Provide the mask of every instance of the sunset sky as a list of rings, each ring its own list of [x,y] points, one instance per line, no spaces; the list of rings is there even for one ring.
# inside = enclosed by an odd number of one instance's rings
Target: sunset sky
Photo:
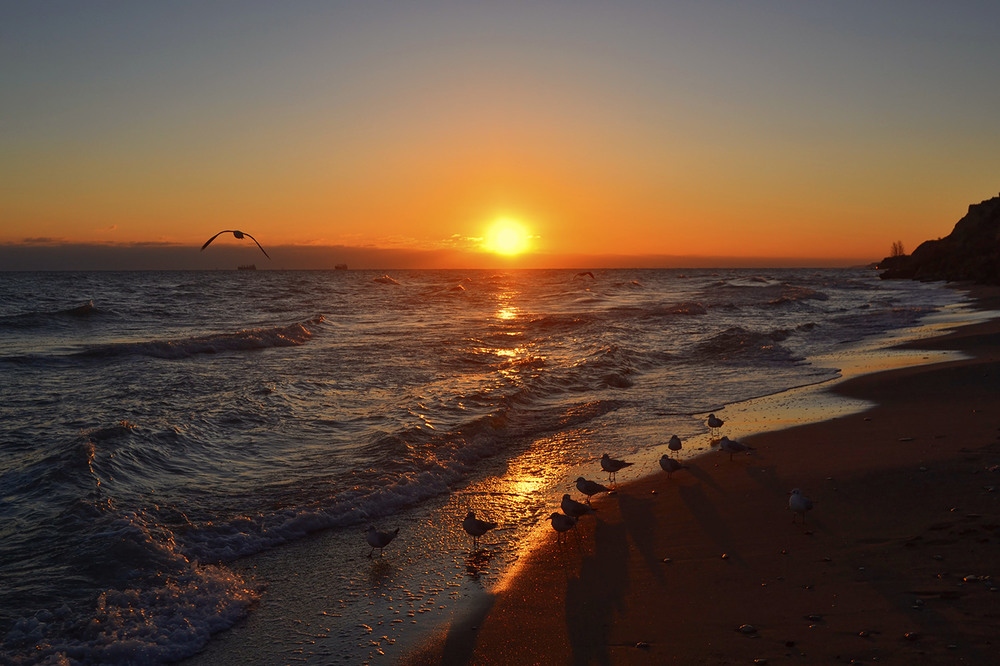
[[[908,251],[924,240],[946,235],[969,206],[1000,192],[1000,3],[989,0],[658,2],[87,2],[0,2],[0,271],[6,256],[69,256],[98,246],[136,253],[174,247],[205,267],[240,256],[266,267],[320,267],[342,261],[457,267],[697,263],[697,257],[723,258],[733,264],[759,257],[816,265],[878,260],[900,239]],[[490,226],[500,218],[520,224],[524,238],[508,240],[507,255],[489,251]],[[274,258],[270,264],[250,241],[223,236],[202,253],[201,244],[220,229],[241,229],[254,235]]]

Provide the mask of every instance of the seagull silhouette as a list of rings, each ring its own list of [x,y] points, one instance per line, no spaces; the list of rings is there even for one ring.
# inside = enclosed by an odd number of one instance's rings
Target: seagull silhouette
[[[497,527],[497,523],[482,520],[477,518],[474,511],[469,510],[462,522],[462,526],[469,535],[473,537],[473,548],[475,549],[478,544],[478,538],[482,536],[487,532]]]
[[[616,482],[616,473],[625,467],[632,466],[633,463],[621,460],[611,458],[608,453],[604,453],[600,461],[603,470],[609,473],[609,482],[614,483]]]
[[[806,512],[813,508],[813,501],[803,495],[800,490],[796,488],[790,492],[789,503],[789,509],[793,511],[793,524],[799,514],[802,518],[802,524],[804,525],[806,521]]]
[[[587,496],[587,504],[590,504],[590,500],[592,495],[602,492],[610,492],[611,489],[599,483],[586,479],[583,477],[579,477],[576,481],[576,488],[582,493]]]
[[[372,548],[368,556],[370,559],[376,547],[380,550],[380,558],[384,549],[398,534],[399,528],[389,532],[383,532],[379,531],[372,525],[367,534],[367,542]]]
[[[268,254],[254,237],[247,233],[237,230],[224,230],[219,232],[206,241],[201,248],[202,251],[220,235],[226,233],[232,233],[236,239],[242,239],[245,237],[253,240],[265,255],[266,257],[270,258]]]
[[[660,467],[668,473],[668,478],[671,478],[673,472],[683,469],[687,469],[689,467],[681,463],[665,454],[659,460]]]

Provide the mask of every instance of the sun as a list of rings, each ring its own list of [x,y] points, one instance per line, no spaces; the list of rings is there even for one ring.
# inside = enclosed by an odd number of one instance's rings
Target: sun
[[[529,249],[532,236],[527,228],[518,221],[507,218],[501,218],[491,224],[486,234],[483,245],[486,250],[499,254],[511,256],[523,253]]]

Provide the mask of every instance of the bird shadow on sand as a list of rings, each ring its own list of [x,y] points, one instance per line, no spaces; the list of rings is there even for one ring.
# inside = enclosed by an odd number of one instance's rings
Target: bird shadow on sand
[[[700,486],[684,487],[680,489],[680,497],[705,534],[710,539],[720,548],[720,552],[726,554],[727,559],[746,565],[745,561],[734,549],[735,539],[719,512],[715,502],[709,497]]]
[[[699,481],[709,486],[717,491],[722,492],[722,488],[711,475],[699,466],[690,463],[686,472]]]
[[[593,554],[583,559],[578,577],[570,579],[567,585],[565,601],[567,632],[571,647],[573,664],[610,664],[608,642],[610,629],[615,611],[624,608],[628,582],[627,565],[629,553],[629,543],[627,527],[623,524],[613,524],[598,522],[594,531]]]
[[[657,556],[656,545],[656,528],[658,521],[654,513],[654,502],[629,495],[622,495],[619,501],[619,508],[629,535],[634,543],[647,567],[658,582],[662,584],[666,583],[662,565],[662,556]]]

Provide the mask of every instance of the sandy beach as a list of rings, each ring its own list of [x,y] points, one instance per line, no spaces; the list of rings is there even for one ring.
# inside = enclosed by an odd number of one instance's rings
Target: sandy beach
[[[1000,320],[992,320],[913,344],[914,349],[961,350],[963,359],[858,376],[834,385],[835,393],[877,404],[862,413],[744,438],[754,452],[733,457],[716,451],[699,457],[668,479],[666,472],[620,485],[615,494],[595,498],[596,516],[585,516],[562,544],[552,531],[526,558],[510,581],[474,614],[456,622],[410,657],[410,664],[753,664],[806,663],[995,664],[1000,634],[1000,436]],[[816,504],[804,523],[794,523],[787,495],[797,487]],[[998,290],[975,289],[984,309],[996,309]]]

